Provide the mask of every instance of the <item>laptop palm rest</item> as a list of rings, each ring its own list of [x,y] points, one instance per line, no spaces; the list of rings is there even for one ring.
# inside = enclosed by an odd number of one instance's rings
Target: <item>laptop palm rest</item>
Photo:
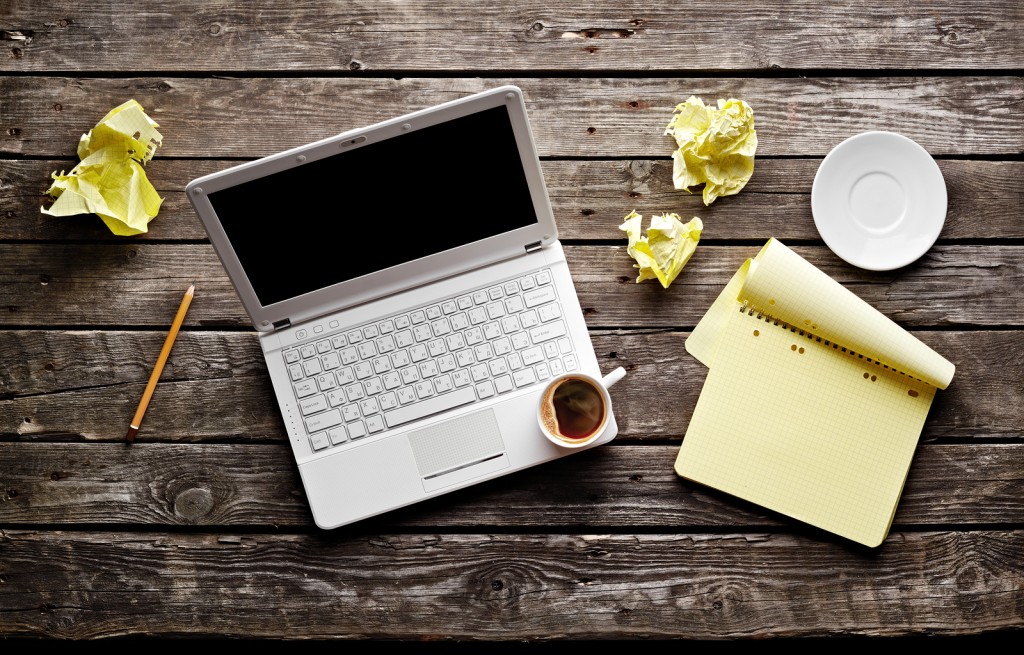
[[[508,467],[509,462],[499,426],[493,410],[488,408],[425,428],[411,432],[407,436],[425,491],[430,492]]]
[[[339,454],[306,462],[299,467],[315,521],[321,528],[331,528],[379,513],[382,506],[392,508],[410,504],[447,488],[455,487],[509,468],[511,460],[507,453],[494,409],[488,408],[427,427],[362,445]],[[373,499],[372,505],[358,500],[363,496]],[[536,443],[547,442],[538,438]]]

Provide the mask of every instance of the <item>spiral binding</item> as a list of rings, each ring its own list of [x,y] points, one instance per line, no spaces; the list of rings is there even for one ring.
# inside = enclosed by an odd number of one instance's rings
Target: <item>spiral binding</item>
[[[842,352],[884,369],[903,376],[923,382],[920,378],[915,377],[862,354],[820,337],[811,332],[795,326],[778,318],[762,309],[752,305],[745,299],[740,306],[739,311],[757,319],[773,325],[782,327],[802,337],[806,336],[810,340],[832,348],[838,352]]]

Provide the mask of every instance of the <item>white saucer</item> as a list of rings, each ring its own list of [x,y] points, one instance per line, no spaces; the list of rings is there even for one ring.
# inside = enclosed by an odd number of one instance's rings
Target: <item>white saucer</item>
[[[838,144],[823,160],[814,178],[811,195],[811,206],[815,224],[824,241],[835,254],[850,264],[869,270],[893,270],[915,261],[933,245],[944,224],[947,208],[947,190],[939,167],[927,151],[913,140],[893,132],[871,131],[853,136]]]

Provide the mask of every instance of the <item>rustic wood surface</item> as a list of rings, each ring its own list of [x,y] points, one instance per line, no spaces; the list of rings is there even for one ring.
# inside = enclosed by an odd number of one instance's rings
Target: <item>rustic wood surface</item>
[[[0,3],[0,639],[33,640],[295,640],[363,645],[491,643],[561,646],[611,640],[832,642],[904,638],[1019,639],[1024,629],[1024,60],[1024,5],[1018,1],[648,2],[597,0],[579,8],[562,1],[310,3],[152,0],[130,8],[114,0]],[[311,520],[252,326],[182,191],[198,175],[505,83],[523,90],[561,236],[602,370],[624,365],[630,373],[611,390],[621,435],[610,445],[336,530],[320,531]],[[888,538],[879,549],[869,549],[678,478],[671,468],[707,372],[682,345],[728,277],[772,235],[779,238],[958,366],[952,386],[936,395]],[[950,204],[939,242],[920,260],[898,271],[867,272],[845,264],[823,244],[813,224],[809,193],[820,161],[840,140],[879,128],[911,136],[935,156],[946,182]],[[132,97],[158,122],[165,141],[146,170],[165,202],[146,235],[114,237],[95,216],[56,218],[40,213],[52,172],[74,168],[78,140],[106,111]],[[704,207],[699,196],[672,188],[671,139],[662,133],[674,106],[690,96],[742,98],[754,108],[759,144],[754,174],[744,191]],[[697,253],[670,289],[636,281],[619,223],[630,210],[701,217],[706,227]],[[198,291],[134,445],[123,438],[182,292],[195,279]],[[464,180],[452,170],[453,204]]]

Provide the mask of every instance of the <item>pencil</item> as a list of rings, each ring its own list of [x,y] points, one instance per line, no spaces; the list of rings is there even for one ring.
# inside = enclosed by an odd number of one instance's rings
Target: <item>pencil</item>
[[[150,377],[126,436],[126,440],[129,444],[133,442],[137,433],[157,383],[194,294],[195,287],[193,283],[186,291],[177,312]]]

